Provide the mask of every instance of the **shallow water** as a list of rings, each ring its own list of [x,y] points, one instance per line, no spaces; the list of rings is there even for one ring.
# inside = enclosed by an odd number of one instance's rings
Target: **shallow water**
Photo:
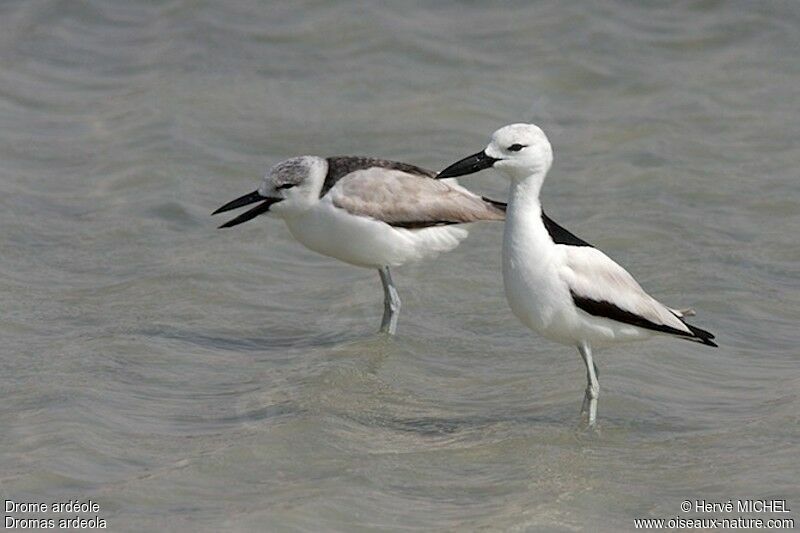
[[[640,2],[447,4],[403,3],[373,8],[358,2],[158,2],[42,0],[0,3],[0,271],[3,349],[0,358],[0,497],[20,502],[94,500],[113,531],[509,530],[514,531],[632,530],[634,517],[709,517],[679,510],[682,499],[785,498],[793,512],[800,506],[799,451],[800,196],[797,104],[800,97],[800,5],[790,2],[684,2],[664,7]],[[437,168],[480,149],[494,128],[523,119],[541,124],[553,143],[557,160],[543,191],[548,214],[628,267],[649,291],[670,305],[696,307],[696,323],[717,333],[720,350],[667,339],[600,350],[600,432],[584,432],[578,414],[584,387],[584,369],[576,351],[538,338],[510,315],[499,272],[501,225],[476,225],[464,246],[436,260],[394,271],[404,305],[397,339],[376,336],[382,308],[378,275],[313,254],[294,242],[281,222],[264,219],[223,233],[209,212],[253,188],[270,164],[301,153],[377,155]],[[461,182],[493,197],[505,197],[505,181],[489,171]]]

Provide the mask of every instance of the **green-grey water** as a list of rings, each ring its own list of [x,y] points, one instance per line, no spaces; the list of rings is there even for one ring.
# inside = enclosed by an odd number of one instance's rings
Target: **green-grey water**
[[[798,519],[800,344],[800,148],[800,4],[793,2],[427,2],[362,3],[225,1],[13,0],[0,3],[0,336],[0,497],[20,502],[94,500],[112,531],[428,531],[432,530],[587,531],[633,530],[635,517],[708,516],[679,509],[682,500],[783,499]],[[600,431],[586,432],[579,419],[585,372],[576,350],[541,339],[521,325],[506,306],[500,271],[501,224],[475,225],[463,246],[439,259],[399,268],[394,274],[404,304],[397,339],[376,335],[383,305],[378,275],[305,251],[278,220],[260,219],[229,231],[218,231],[211,210],[254,188],[268,167],[283,158],[304,153],[378,155],[438,169],[483,147],[493,129],[517,121],[535,121],[549,134],[557,158],[542,195],[548,214],[625,265],[653,295],[671,305],[696,307],[696,323],[717,333],[718,350],[666,338],[600,350]],[[505,179],[487,172],[460,180],[469,188],[504,199]]]

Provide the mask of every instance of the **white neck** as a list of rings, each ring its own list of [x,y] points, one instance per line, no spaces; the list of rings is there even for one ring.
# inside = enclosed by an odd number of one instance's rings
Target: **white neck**
[[[520,232],[527,234],[533,231],[534,235],[522,235],[523,239],[534,236],[539,245],[539,237],[544,237],[545,241],[552,243],[542,221],[542,210],[539,195],[545,176],[545,171],[522,178],[512,178],[509,193],[509,201],[506,226],[506,236],[513,235]]]
[[[539,196],[546,174],[545,172],[539,172],[523,177],[512,177],[510,188],[511,202],[529,206],[533,204],[539,205]]]
[[[560,292],[553,290],[553,280],[558,278],[558,249],[551,238],[543,222],[539,194],[544,178],[544,173],[520,179],[512,177],[504,233],[503,256],[503,276],[505,292],[511,308],[515,315],[527,325],[537,330],[544,330],[551,323],[553,310],[557,308],[552,301],[563,296]]]
[[[512,268],[517,264],[524,264],[533,265],[540,264],[554,249],[554,244],[547,231],[542,220],[542,212],[539,194],[546,173],[538,173],[525,178],[512,178],[509,193],[509,201],[504,232],[504,269]]]

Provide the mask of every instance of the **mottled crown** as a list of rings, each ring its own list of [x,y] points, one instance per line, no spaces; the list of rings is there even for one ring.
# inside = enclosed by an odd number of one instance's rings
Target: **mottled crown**
[[[266,179],[274,185],[284,185],[289,184],[300,185],[308,176],[316,158],[312,156],[298,156],[282,161],[271,167],[267,174]]]

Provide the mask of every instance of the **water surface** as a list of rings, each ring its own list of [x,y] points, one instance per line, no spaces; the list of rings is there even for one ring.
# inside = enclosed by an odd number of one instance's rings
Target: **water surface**
[[[631,530],[634,517],[675,517],[683,499],[783,498],[800,508],[798,484],[800,191],[797,106],[800,96],[800,6],[790,2],[593,2],[399,3],[370,7],[359,2],[41,1],[0,3],[0,294],[2,349],[0,360],[0,496],[18,501],[95,500],[113,531],[511,530],[516,531]],[[696,323],[717,333],[719,350],[667,339],[600,350],[600,434],[585,433],[578,416],[584,385],[584,369],[576,351],[539,338],[516,321],[505,303],[500,275],[501,225],[476,225],[462,247],[438,260],[395,270],[404,306],[397,339],[376,336],[383,304],[377,273],[349,267],[301,248],[279,221],[262,219],[223,233],[209,212],[254,187],[268,166],[293,154],[360,154],[399,159],[436,169],[483,147],[494,128],[529,119],[543,126],[554,146],[556,161],[542,195],[551,216],[622,263],[661,301],[698,309]],[[504,180],[489,171],[461,182],[497,199],[506,197]]]

